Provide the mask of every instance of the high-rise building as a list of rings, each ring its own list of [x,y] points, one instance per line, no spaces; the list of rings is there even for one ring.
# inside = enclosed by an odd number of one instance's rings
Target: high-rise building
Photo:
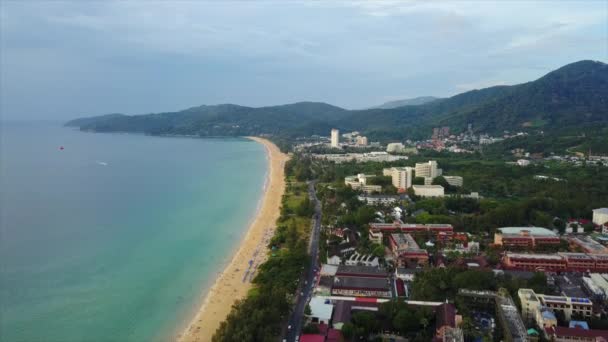
[[[437,169],[437,162],[435,161],[430,161],[426,163],[416,163],[415,166],[415,176],[417,177],[432,178],[432,179],[436,177],[441,175],[441,169]]]
[[[340,147],[339,146],[339,130],[337,129],[332,129],[331,132],[331,147],[336,148]]]

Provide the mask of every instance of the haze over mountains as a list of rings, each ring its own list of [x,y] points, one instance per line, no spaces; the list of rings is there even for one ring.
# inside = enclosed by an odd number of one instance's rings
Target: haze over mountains
[[[421,96],[416,98],[398,100],[390,101],[386,102],[381,105],[373,107],[371,108],[389,109],[394,108],[411,105],[420,105],[425,104],[439,99],[441,99],[433,96]]]
[[[345,130],[360,130],[373,139],[419,138],[429,135],[429,128],[435,126],[450,126],[454,132],[463,129],[471,122],[475,131],[492,133],[508,130],[542,129],[548,132],[568,128],[580,128],[608,124],[608,65],[598,61],[583,60],[561,67],[534,81],[511,86],[498,86],[470,91],[447,98],[414,105],[410,104],[393,108],[374,108],[362,110],[348,110],[325,103],[307,102],[257,108],[228,104],[194,107],[182,111],[130,116],[115,114],[72,120],[65,125],[98,132],[135,132],[151,134],[177,134],[207,136],[238,136],[268,134],[292,137],[319,134],[327,135],[330,128],[335,127]],[[425,100],[415,99],[418,103]]]

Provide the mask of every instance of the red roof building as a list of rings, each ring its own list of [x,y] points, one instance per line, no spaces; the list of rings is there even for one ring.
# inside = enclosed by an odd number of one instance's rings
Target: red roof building
[[[608,342],[608,330],[587,330],[580,327],[572,328],[556,326],[557,327],[551,327],[546,329],[547,333],[553,340],[558,341],[573,341],[596,342]]]

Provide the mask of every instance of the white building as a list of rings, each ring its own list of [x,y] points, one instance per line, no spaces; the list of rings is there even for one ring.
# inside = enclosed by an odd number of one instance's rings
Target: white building
[[[329,303],[329,300],[319,297],[312,297],[309,304],[311,310],[311,314],[310,316],[313,323],[325,324],[329,324],[333,311],[333,304]]]
[[[398,142],[396,143],[389,143],[386,150],[387,152],[398,153],[402,152],[405,150],[405,146],[402,143]]]
[[[339,142],[340,135],[338,129],[332,129],[331,132],[331,147],[335,148],[339,148],[340,147]]]
[[[453,186],[462,187],[463,185],[463,178],[460,176],[443,176],[449,185]]]
[[[442,174],[442,170],[437,167],[438,166],[436,161],[429,161],[425,163],[416,163],[415,166],[415,176],[417,177],[421,177],[434,179]]]
[[[393,167],[391,168],[387,168],[383,169],[383,175],[392,177],[392,185],[396,187],[399,190],[405,190],[411,187],[413,178],[413,167]]]
[[[597,225],[602,225],[607,222],[608,222],[608,208],[599,208],[593,210],[593,223]]]
[[[385,205],[397,203],[400,199],[399,196],[383,195],[361,195],[357,197],[360,201],[365,203],[369,205],[380,205],[378,204]]]
[[[379,265],[379,260],[378,258],[371,255],[362,255],[357,253],[353,253],[349,258],[345,260],[345,265],[350,266],[367,266],[378,267]]]
[[[526,166],[530,165],[530,161],[525,159],[518,159],[520,160],[516,160],[518,161],[516,162],[518,166]]]
[[[376,177],[374,175],[357,174],[359,175],[345,177],[345,185],[349,186],[355,190],[362,190],[364,193],[381,192],[383,188],[379,185],[367,185],[366,183],[368,178]]]
[[[412,187],[414,191],[415,195],[423,197],[443,197],[444,195],[444,190],[443,186],[439,185],[413,185]]]
[[[366,146],[368,145],[368,141],[367,137],[363,136],[357,136],[355,140],[356,145],[361,146]]]

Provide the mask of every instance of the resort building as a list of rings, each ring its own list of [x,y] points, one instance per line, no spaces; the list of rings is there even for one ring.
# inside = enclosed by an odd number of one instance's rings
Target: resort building
[[[444,190],[443,186],[439,185],[413,185],[412,188],[414,191],[415,195],[422,197],[444,197]]]
[[[463,177],[459,176],[444,176],[442,177],[446,180],[449,185],[457,187],[462,187],[463,185]]]
[[[415,176],[418,177],[430,178],[432,179],[442,174],[442,170],[437,167],[438,166],[436,161],[429,161],[425,163],[416,163],[415,166]]]
[[[502,228],[498,228],[494,236],[494,244],[503,246],[506,248],[533,248],[544,245],[560,245],[560,237],[549,229],[538,227],[504,227]]]
[[[598,272],[608,272],[608,255],[600,254],[570,253],[540,254],[513,253],[507,252],[502,261],[503,265],[506,269],[510,269],[532,271],[571,272],[585,272],[589,271]]]
[[[355,138],[355,142],[357,146],[367,146],[368,144],[368,138],[364,136],[358,136]]]
[[[593,223],[597,225],[603,225],[608,222],[608,208],[599,208],[593,210]]]
[[[584,253],[599,254],[608,254],[608,248],[604,246],[590,237],[585,235],[578,236],[573,236],[568,238],[568,241],[571,248],[577,249],[581,249]]]
[[[392,185],[400,191],[404,191],[412,186],[413,174],[413,167],[394,167],[388,168],[383,169],[383,175],[392,177]]]
[[[377,151],[366,153],[356,153],[334,154],[311,154],[312,159],[316,159],[330,161],[339,164],[345,162],[352,162],[350,161],[359,162],[390,162],[400,160],[406,160],[410,157],[403,155],[392,155],[385,152]]]
[[[371,178],[376,176],[374,175],[357,174],[359,175],[345,177],[345,182],[344,180],[345,185],[349,186],[355,190],[362,190],[364,193],[381,192],[383,188],[379,185],[367,185],[367,178]]]
[[[334,148],[338,148],[340,147],[339,142],[340,135],[338,129],[332,129],[331,132],[331,147]]]
[[[398,142],[394,143],[391,143],[387,144],[386,152],[391,153],[400,153],[404,151],[405,147],[402,143]]]

